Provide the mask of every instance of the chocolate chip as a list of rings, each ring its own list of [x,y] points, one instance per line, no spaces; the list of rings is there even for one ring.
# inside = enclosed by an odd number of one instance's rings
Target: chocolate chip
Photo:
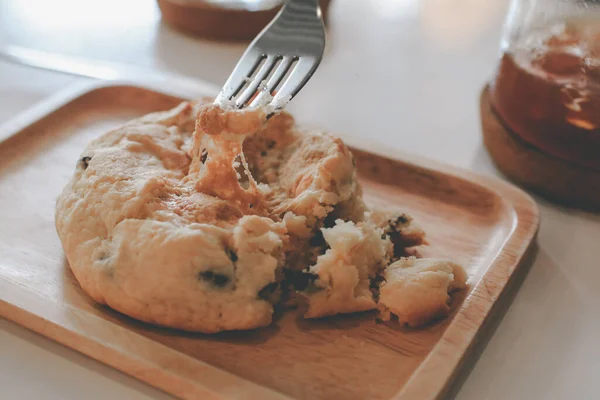
[[[262,299],[269,302],[272,296],[277,290],[279,288],[279,284],[276,282],[271,282],[262,288],[258,293],[258,298]]]
[[[268,154],[267,153],[266,151],[261,151],[261,153],[260,153],[262,157],[264,157]]]
[[[228,248],[226,248],[225,251],[227,255],[230,259],[232,262],[236,262],[238,259],[238,257],[236,253],[232,250]]]
[[[338,218],[335,214],[335,208],[333,211],[326,216],[323,222],[325,228],[330,228],[334,226],[335,226],[335,222]]]
[[[269,149],[273,149],[275,146],[276,142],[272,140],[268,140],[266,144],[267,148]]]
[[[390,233],[399,232],[402,228],[405,225],[410,222],[410,218],[404,214],[402,214],[390,220],[389,219],[388,225]]]
[[[249,208],[253,208],[253,204],[251,202],[249,205]]]
[[[314,247],[318,247],[325,246],[327,245],[321,229],[319,229],[315,234],[309,241],[310,246]]]
[[[409,222],[409,220],[405,214],[402,214],[396,218],[396,224],[405,224]]]
[[[382,282],[386,282],[386,279],[381,275],[376,275],[376,276],[370,279],[370,287],[373,288],[378,288],[379,286]]]
[[[209,282],[216,286],[221,287],[225,287],[230,280],[231,279],[227,276],[219,273],[216,273],[212,271],[203,271],[198,274],[200,279],[205,280],[203,281]]]
[[[372,294],[374,300],[377,302],[379,301],[380,291],[380,287],[381,283],[386,282],[385,278],[381,275],[376,275],[376,276],[370,279],[370,284],[369,288]]]
[[[208,156],[208,153],[206,149],[203,149],[201,153],[201,157],[200,160],[203,165],[206,161]]]
[[[295,290],[302,291],[312,286],[317,279],[317,275],[304,271],[284,270],[285,280],[291,283]]]
[[[90,160],[91,162],[91,157],[89,156],[84,156],[81,160],[80,158],[80,162],[83,167],[84,170],[88,168],[89,164]]]

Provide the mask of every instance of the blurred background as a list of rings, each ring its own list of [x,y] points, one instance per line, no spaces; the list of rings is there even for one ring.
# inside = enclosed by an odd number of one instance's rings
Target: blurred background
[[[498,53],[498,42],[508,0],[332,0],[329,11],[328,44],[323,62],[314,77],[291,105],[292,110],[302,122],[350,135],[360,135],[373,129],[378,129],[378,139],[391,141],[393,147],[405,148],[406,144],[397,142],[402,136],[409,140],[411,135],[399,135],[399,130],[430,135],[431,141],[413,141],[409,150],[426,156],[433,141],[443,147],[452,144],[454,131],[470,132],[464,142],[464,151],[448,152],[441,161],[467,167],[471,166],[473,151],[480,142],[477,112],[477,93],[491,76]],[[82,58],[100,68],[107,62],[178,73],[208,81],[219,87],[225,80],[249,41],[219,41],[201,38],[183,33],[162,21],[158,3],[148,0],[115,0],[93,1],[65,0],[0,0],[0,52],[44,58],[44,52]],[[56,89],[46,80],[38,82],[28,73],[29,86],[24,92],[22,86],[13,95],[15,101],[29,102],[38,92]],[[257,7],[261,0],[247,0],[245,5],[249,10]],[[376,110],[378,115],[361,115],[355,111],[362,109]],[[383,114],[393,115],[397,123],[389,123],[389,118],[378,118]],[[213,4],[223,3],[231,8],[232,1],[212,0]],[[56,88],[64,86],[65,80],[56,79]],[[341,101],[345,107],[331,107]],[[3,84],[0,91],[12,90]],[[185,0],[187,4],[198,3],[193,0]],[[365,102],[372,104],[363,108]]]

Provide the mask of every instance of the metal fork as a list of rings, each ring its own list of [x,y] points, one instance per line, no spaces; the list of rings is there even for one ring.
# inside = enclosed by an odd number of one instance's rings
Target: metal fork
[[[219,105],[234,104],[237,108],[252,107],[264,104],[270,105],[273,111],[283,108],[301,89],[311,77],[321,61],[325,44],[325,29],[318,0],[288,0],[282,9],[271,22],[253,41],[243,55],[214,102]]]

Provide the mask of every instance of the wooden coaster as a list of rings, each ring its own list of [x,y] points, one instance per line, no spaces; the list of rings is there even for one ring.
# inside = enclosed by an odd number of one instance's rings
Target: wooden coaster
[[[202,0],[157,0],[164,20],[170,25],[186,33],[206,38],[222,40],[252,40],[270,22],[280,9],[281,5],[277,0],[248,1],[240,0],[233,0],[223,1],[218,4],[214,1]],[[331,0],[321,0],[321,8],[326,21]]]
[[[488,151],[498,168],[511,179],[529,189],[551,200],[575,207],[593,210],[600,210],[600,171],[578,165],[556,158],[541,151],[523,140],[503,124],[491,107],[489,90],[487,86],[483,89],[480,99],[480,108],[482,128],[484,143]]]

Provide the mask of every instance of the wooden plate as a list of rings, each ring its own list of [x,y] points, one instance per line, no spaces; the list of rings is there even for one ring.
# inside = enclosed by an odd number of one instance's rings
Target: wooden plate
[[[508,128],[498,117],[491,107],[489,89],[486,85],[480,96],[480,111],[484,144],[498,168],[509,177],[516,182],[551,200],[571,206],[595,211],[600,210],[600,171],[596,169],[558,158],[545,152],[522,139]]]
[[[514,186],[496,179],[380,149],[375,154],[371,144],[345,138],[354,151],[366,197],[371,204],[392,206],[413,214],[427,232],[430,245],[422,250],[423,255],[449,257],[463,264],[468,272],[470,288],[453,304],[453,316],[422,329],[408,329],[393,323],[377,324],[371,312],[306,322],[292,311],[285,314],[267,328],[245,332],[231,332],[215,335],[190,334],[145,325],[95,303],[82,291],[70,271],[54,229],[54,201],[73,172],[77,158],[89,140],[133,117],[174,106],[181,99],[142,87],[94,85],[51,100],[20,117],[0,132],[0,315],[182,398],[278,399],[283,398],[337,399],[431,399],[441,397],[449,388],[476,342],[485,337],[483,333],[498,319],[524,271],[526,257],[538,228],[539,217],[535,201]]]

